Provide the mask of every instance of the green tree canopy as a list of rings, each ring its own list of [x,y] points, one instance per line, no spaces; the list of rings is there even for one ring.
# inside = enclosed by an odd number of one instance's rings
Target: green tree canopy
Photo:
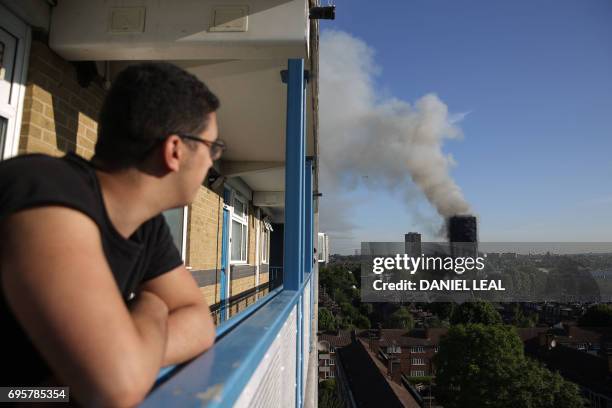
[[[579,320],[579,325],[585,327],[612,327],[612,306],[605,304],[599,304],[590,307],[586,312]]]
[[[336,330],[336,322],[334,317],[332,313],[326,308],[320,307],[318,314],[318,325],[320,331],[332,331]]]
[[[469,324],[453,326],[441,341],[439,353],[435,356],[437,395],[444,408],[484,407],[507,408],[558,408],[581,407],[582,402],[577,386],[564,380],[558,374],[554,374],[533,361],[525,357],[521,340],[513,327],[498,325]]]
[[[400,329],[404,329],[411,330],[414,326],[414,320],[412,315],[408,309],[404,307],[400,307],[400,308],[391,314],[387,322],[384,323],[386,328]]]
[[[344,408],[344,405],[339,398],[336,389],[336,383],[334,379],[329,379],[323,381],[319,383],[318,390],[318,406],[321,408]]]
[[[455,303],[449,302],[435,302],[428,305],[428,309],[435,314],[442,320],[450,319],[451,316],[455,307]]]
[[[501,324],[502,320],[500,315],[491,303],[479,301],[480,302],[466,302],[454,308],[450,321],[452,325],[461,324],[477,323],[489,325],[497,324]]]

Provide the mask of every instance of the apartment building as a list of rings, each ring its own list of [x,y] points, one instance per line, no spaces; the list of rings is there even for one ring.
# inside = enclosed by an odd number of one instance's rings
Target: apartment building
[[[440,339],[446,333],[448,329],[428,328],[426,329],[415,329],[410,331],[399,329],[388,329],[372,330],[367,333],[363,333],[361,337],[366,340],[371,351],[378,355],[381,360],[385,362],[389,374],[394,381],[401,383],[402,375],[413,377],[433,376],[436,372],[432,359],[438,351]]]
[[[318,18],[329,17],[329,8],[319,7],[315,0],[250,0],[229,4],[214,1],[170,0],[81,1],[75,0],[0,0],[0,160],[31,152],[61,156],[71,151],[90,159],[97,139],[98,114],[107,89],[119,71],[138,61],[168,61],[180,66],[202,79],[222,102],[218,115],[220,136],[229,146],[222,160],[216,163],[191,205],[164,213],[176,244],[211,308],[223,339],[215,346],[217,358],[203,358],[212,365],[248,358],[252,365],[230,369],[195,385],[193,398],[222,382],[226,386],[204,402],[212,406],[227,403],[241,405],[271,397],[259,389],[265,386],[266,375],[254,376],[264,355],[280,355],[293,361],[295,377],[276,389],[277,397],[300,406],[311,404],[316,387],[316,359],[309,359],[311,349],[316,343],[316,270],[314,252],[318,244],[318,215],[315,195],[318,183]],[[167,373],[168,392],[161,387],[153,403],[165,400],[176,379]],[[260,348],[244,347],[243,354],[231,351],[238,336],[248,345],[259,344]],[[273,342],[277,335],[285,336],[292,346]]]
[[[336,333],[321,333],[318,337],[318,356],[319,366],[318,370],[319,376],[319,381],[337,377],[337,353],[338,349],[345,347],[351,344],[351,335],[349,331],[343,330]]]

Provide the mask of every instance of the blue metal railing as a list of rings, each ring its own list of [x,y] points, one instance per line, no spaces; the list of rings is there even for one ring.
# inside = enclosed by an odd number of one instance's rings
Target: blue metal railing
[[[297,292],[279,288],[274,296],[266,297],[267,301],[235,324],[231,331],[220,338],[211,349],[187,364],[175,370],[169,379],[155,389],[141,406],[150,407],[188,406],[224,407],[233,405],[254,373],[291,313],[303,297],[305,287],[311,280],[310,274]],[[317,358],[314,353],[312,358]],[[248,309],[254,309],[254,305]]]
[[[215,331],[216,337],[216,341],[218,341],[244,320],[250,316],[271,300],[282,291],[282,286],[276,288],[268,293],[266,296],[259,299],[245,309],[234,315],[228,320],[224,321],[217,326]],[[158,386],[165,381],[180,368],[185,365],[173,365],[171,366],[163,367],[159,372],[156,384]]]
[[[272,289],[282,284],[283,278],[283,267],[281,266],[270,266],[269,269],[269,280],[271,289]]]

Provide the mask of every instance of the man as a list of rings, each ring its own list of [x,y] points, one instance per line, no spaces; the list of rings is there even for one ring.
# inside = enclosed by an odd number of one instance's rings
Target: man
[[[0,316],[4,346],[0,352],[2,364],[2,386],[30,385],[54,383],[69,386],[72,397],[85,406],[133,406],[144,398],[154,382],[160,367],[185,361],[199,354],[214,343],[214,327],[208,307],[194,280],[183,264],[161,212],[186,205],[193,200],[214,160],[219,158],[225,144],[217,140],[216,112],[219,100],[194,76],[171,64],[146,63],[130,66],[118,75],[105,100],[100,116],[98,138],[93,159],[89,162],[72,153],[59,159],[38,154],[14,158],[0,164],[0,271],[1,275]]]

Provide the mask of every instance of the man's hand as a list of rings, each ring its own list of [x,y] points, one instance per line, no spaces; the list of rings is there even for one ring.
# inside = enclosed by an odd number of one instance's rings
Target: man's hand
[[[215,330],[209,308],[191,273],[182,265],[175,269],[143,284],[142,289],[157,294],[167,305],[169,310],[168,327],[168,339],[163,361],[163,366],[185,362],[211,346],[214,342],[215,336]]]
[[[155,381],[165,355],[168,325],[168,306],[156,294],[143,292],[129,310],[120,294],[103,252],[99,229],[92,220],[80,212],[63,207],[43,207],[21,211],[7,218],[0,226],[0,233],[3,238],[0,265],[2,273],[2,290],[17,319],[47,362],[60,382],[71,387],[71,394],[84,406],[134,406],[144,398]]]

